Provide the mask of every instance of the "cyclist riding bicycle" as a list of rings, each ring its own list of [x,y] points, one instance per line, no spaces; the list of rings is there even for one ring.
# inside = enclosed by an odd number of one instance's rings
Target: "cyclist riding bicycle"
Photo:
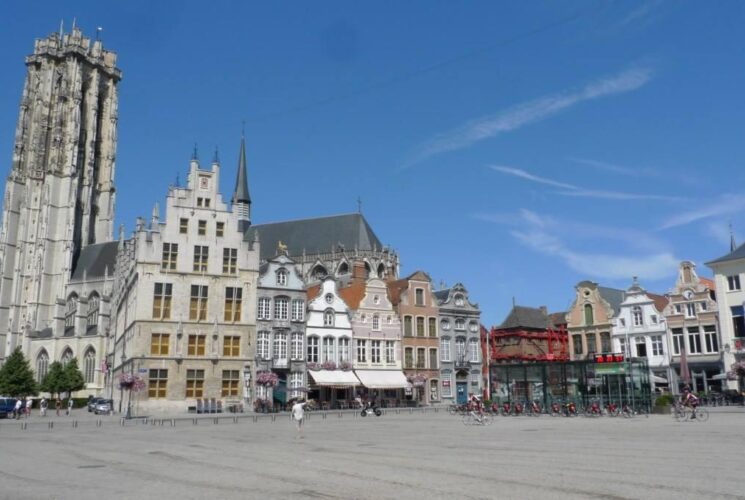
[[[683,406],[691,408],[692,412],[691,419],[696,419],[696,409],[698,405],[699,401],[698,397],[693,394],[688,386],[685,386],[680,401]]]
[[[483,413],[483,406],[479,396],[475,395],[476,394],[471,393],[469,397],[469,401],[468,402],[471,409],[470,413],[476,420],[481,421]]]

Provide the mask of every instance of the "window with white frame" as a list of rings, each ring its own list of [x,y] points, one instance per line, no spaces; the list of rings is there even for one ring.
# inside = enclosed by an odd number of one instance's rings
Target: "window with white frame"
[[[319,337],[315,336],[308,337],[307,356],[307,361],[310,363],[319,363]]]
[[[304,312],[305,304],[302,299],[296,299],[292,301],[292,321],[304,321]]]
[[[377,331],[381,330],[380,329],[380,319],[378,314],[374,314],[372,318],[372,330]]]
[[[295,332],[291,334],[291,359],[296,360],[303,360],[303,334],[299,332]]]
[[[680,303],[678,303],[674,305],[674,309],[676,314],[681,314],[682,312],[682,307]]]
[[[457,294],[455,297],[454,301],[456,306],[464,306],[465,302],[464,296],[460,294]]]
[[[663,337],[660,335],[650,336],[652,355],[655,356],[661,356],[664,354],[663,347]]]
[[[377,364],[381,363],[381,340],[371,340],[371,362]]]
[[[357,361],[360,363],[367,363],[367,344],[366,340],[362,339],[357,339],[356,342]]]
[[[336,361],[335,352],[335,338],[328,336],[323,338],[322,349],[322,358],[323,362],[329,361],[334,362]]]
[[[642,308],[639,306],[635,306],[632,309],[633,326],[642,326],[643,324],[643,319]]]
[[[689,318],[692,318],[696,316],[696,310],[695,303],[691,302],[689,302],[685,304],[686,309],[686,313],[685,316]]]
[[[440,345],[441,358],[443,362],[447,362],[451,361],[451,342],[450,338],[441,338]]]
[[[258,304],[257,319],[262,320],[270,320],[270,315],[271,299],[266,297],[262,297],[258,299]]]
[[[719,353],[718,344],[718,337],[715,325],[703,325],[704,337],[704,345],[707,353]]]
[[[458,330],[465,330],[465,320],[461,318],[459,318],[455,320],[455,329]]]
[[[673,353],[675,355],[680,355],[685,348],[684,343],[684,337],[682,328],[671,328],[672,337],[672,341]]]
[[[449,331],[451,326],[450,323],[450,321],[446,319],[442,319],[440,323],[440,326],[441,330],[445,331]]]
[[[257,333],[257,342],[256,346],[257,352],[257,356],[261,359],[269,359],[270,355],[270,333],[267,331],[262,331]]]
[[[472,362],[479,362],[479,345],[478,340],[474,339],[469,339],[469,360]]]
[[[739,273],[735,275],[733,275],[727,276],[728,287],[728,291],[737,291],[741,290],[741,286]]]
[[[424,289],[420,288],[416,288],[415,291],[415,305],[419,306],[423,306],[424,304]]]
[[[469,331],[474,333],[478,332],[479,328],[478,322],[474,321],[470,321],[472,322],[469,322]]]
[[[699,303],[699,309],[701,312],[705,312],[708,311],[708,305],[706,301],[703,301]]]
[[[404,350],[404,368],[408,368],[409,369],[414,368],[414,355],[413,348],[411,347],[406,347]]]
[[[391,364],[395,363],[395,341],[386,341],[385,345],[385,349],[386,363]]]
[[[170,319],[172,294],[172,284],[168,283],[154,283],[153,308],[153,319]]]
[[[303,379],[303,373],[299,372],[292,372],[289,377],[289,381],[290,395],[291,398],[296,398],[300,397],[300,391],[296,390],[302,387]]]
[[[733,333],[733,337],[740,338],[745,337],[745,308],[742,305],[738,306],[730,306],[732,321]]]
[[[700,332],[698,327],[687,327],[688,337],[688,349],[687,353],[692,354],[700,354],[702,351]]]
[[[324,326],[334,326],[334,322],[335,318],[334,312],[331,310],[326,310],[324,313]]]
[[[456,361],[465,361],[466,351],[466,343],[464,338],[457,338],[455,342],[456,350]]]
[[[619,341],[620,351],[627,357],[631,357],[630,354],[627,349],[626,339],[622,338]]]
[[[275,297],[274,302],[274,320],[289,320],[289,298],[285,297]]]
[[[339,362],[351,362],[350,345],[350,338],[346,337],[341,337],[338,339],[339,349]]]
[[[620,326],[625,327],[626,323],[624,318],[619,318],[619,320]]]
[[[452,372],[449,370],[443,370],[441,374],[442,394],[443,397],[452,397]]]
[[[428,365],[430,369],[437,369],[438,367],[438,357],[437,348],[430,348],[429,351],[429,363]]]
[[[288,277],[288,273],[286,269],[280,268],[282,269],[277,270],[276,275],[276,279],[278,287],[279,286],[286,286],[287,284]]]
[[[658,324],[658,317],[656,314],[652,314],[651,316],[650,314],[650,319],[652,324]]]
[[[287,332],[275,332],[274,336],[273,347],[273,356],[275,360],[287,360]]]

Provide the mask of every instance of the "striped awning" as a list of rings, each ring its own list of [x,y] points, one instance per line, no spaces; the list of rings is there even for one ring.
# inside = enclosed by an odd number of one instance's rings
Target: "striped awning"
[[[407,380],[403,372],[399,370],[356,370],[355,373],[365,387],[372,389],[387,389],[410,388],[411,384]]]
[[[320,386],[335,387],[350,387],[362,385],[359,380],[352,371],[332,370],[321,370],[315,371],[311,370],[309,372],[316,385]]]

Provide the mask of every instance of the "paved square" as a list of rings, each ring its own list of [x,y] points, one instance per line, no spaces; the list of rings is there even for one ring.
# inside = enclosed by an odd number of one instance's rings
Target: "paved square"
[[[118,417],[102,417],[102,428],[95,425],[96,418],[81,414],[79,427],[73,429],[69,418],[49,417],[35,428],[38,417],[32,417],[25,431],[14,421],[0,421],[0,498],[25,499],[52,498],[85,500],[107,498],[146,499],[346,498],[379,499],[608,498],[745,498],[742,470],[744,410],[713,409],[708,423],[674,422],[668,415],[629,419],[607,418],[497,417],[491,427],[468,427],[444,412],[387,414],[379,418],[356,418],[351,414],[312,414],[306,426],[304,439],[296,440],[294,428],[286,415],[254,422],[250,417],[213,424],[211,419],[178,421],[175,427],[144,424],[120,427]],[[55,420],[55,429],[46,428],[48,420]]]

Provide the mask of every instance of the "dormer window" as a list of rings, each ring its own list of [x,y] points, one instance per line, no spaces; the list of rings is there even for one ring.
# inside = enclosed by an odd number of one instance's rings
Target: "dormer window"
[[[286,269],[279,269],[276,274],[277,281],[277,285],[280,286],[286,286],[287,284],[287,280],[288,274]]]
[[[642,326],[643,324],[643,319],[642,310],[640,306],[634,306],[632,310],[633,322],[634,326]]]
[[[464,296],[460,294],[458,294],[457,296],[456,294],[454,301],[456,306],[463,306],[465,302],[464,300]]]
[[[380,319],[378,315],[376,314],[374,314],[372,320],[372,328],[375,332],[376,331],[380,330]]]
[[[335,318],[334,312],[332,310],[328,310],[324,312],[324,326],[334,326]]]

